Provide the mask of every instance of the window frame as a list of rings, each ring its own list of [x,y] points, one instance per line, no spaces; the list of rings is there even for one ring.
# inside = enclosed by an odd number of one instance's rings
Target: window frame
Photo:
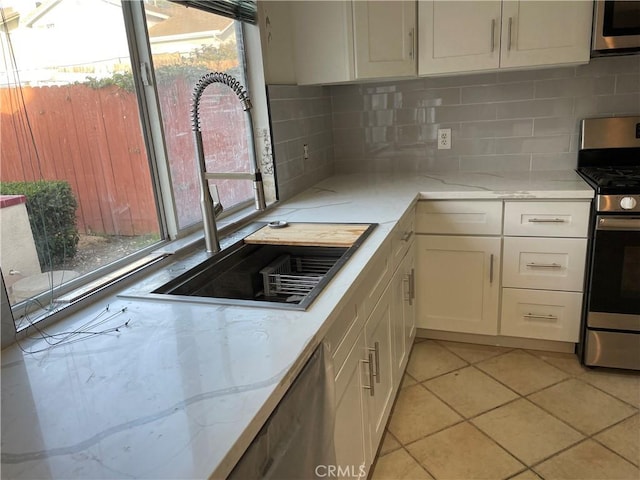
[[[160,241],[71,281],[63,284],[34,297],[36,301],[49,298],[53,292],[54,296],[61,296],[104,280],[102,285],[73,301],[47,313],[43,308],[27,308],[29,300],[10,306],[14,322],[2,322],[1,337],[11,336],[12,342],[29,334],[33,328],[31,323],[18,329],[16,320],[36,312],[42,316],[35,322],[41,327],[57,321],[120,289],[143,275],[170,262],[172,254],[195,248],[202,240],[203,221],[180,229],[179,225],[158,95],[143,0],[121,0],[122,9],[141,124],[141,131],[147,152],[159,226]],[[252,133],[257,157],[266,145],[262,160],[257,158],[258,165],[264,168],[265,162],[270,161],[273,169],[273,157],[270,147],[272,143],[259,30],[257,26],[241,22],[244,62],[247,90],[252,101],[254,129]],[[252,200],[248,200],[226,212],[219,218],[219,231],[221,235],[229,234],[262,213],[254,209]],[[274,173],[266,174],[262,173],[268,208],[277,202],[277,191]],[[144,265],[127,269],[131,265],[144,260],[149,260]],[[113,279],[112,274],[120,270],[125,272]]]

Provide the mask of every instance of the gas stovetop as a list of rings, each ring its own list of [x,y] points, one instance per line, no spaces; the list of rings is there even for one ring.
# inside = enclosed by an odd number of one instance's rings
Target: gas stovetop
[[[629,213],[637,214],[640,210],[640,116],[627,116],[584,119],[581,123],[581,144],[578,153],[578,166],[577,171],[596,191],[596,212]]]
[[[597,190],[595,191],[599,194],[640,195],[640,165],[638,166],[600,166],[580,167],[576,170]]]

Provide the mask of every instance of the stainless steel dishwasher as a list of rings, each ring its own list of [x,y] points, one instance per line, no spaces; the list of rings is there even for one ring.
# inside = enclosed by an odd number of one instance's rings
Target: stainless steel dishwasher
[[[228,478],[238,480],[270,479],[277,480],[300,480],[317,478],[317,466],[335,465],[335,448],[333,439],[335,412],[332,366],[330,361],[325,361],[324,346],[320,345],[302,369],[281,401],[257,435]]]

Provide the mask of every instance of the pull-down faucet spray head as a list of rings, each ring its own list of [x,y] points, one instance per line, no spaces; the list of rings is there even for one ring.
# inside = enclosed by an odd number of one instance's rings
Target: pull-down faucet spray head
[[[215,217],[222,209],[220,203],[214,206],[210,195],[208,183],[209,179],[222,178],[248,179],[253,181],[253,185],[255,200],[255,206],[258,211],[266,209],[266,204],[261,174],[258,167],[253,139],[253,124],[250,112],[252,106],[246,91],[240,82],[228,74],[219,72],[214,72],[206,74],[199,79],[194,89],[192,103],[192,127],[195,139],[197,159],[200,170],[201,204],[206,246],[207,251],[214,253],[220,251],[220,247]],[[234,91],[247,115],[249,130],[249,139],[248,143],[250,159],[252,163],[252,172],[244,174],[235,172],[223,173],[207,173],[200,122],[200,101],[206,87],[214,83],[220,83],[226,85]]]

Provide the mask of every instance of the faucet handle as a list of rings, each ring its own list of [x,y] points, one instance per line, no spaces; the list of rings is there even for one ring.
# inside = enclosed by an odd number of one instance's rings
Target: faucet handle
[[[217,185],[215,184],[209,184],[209,191],[213,204],[213,210],[214,218],[222,212],[224,208],[221,202]]]

